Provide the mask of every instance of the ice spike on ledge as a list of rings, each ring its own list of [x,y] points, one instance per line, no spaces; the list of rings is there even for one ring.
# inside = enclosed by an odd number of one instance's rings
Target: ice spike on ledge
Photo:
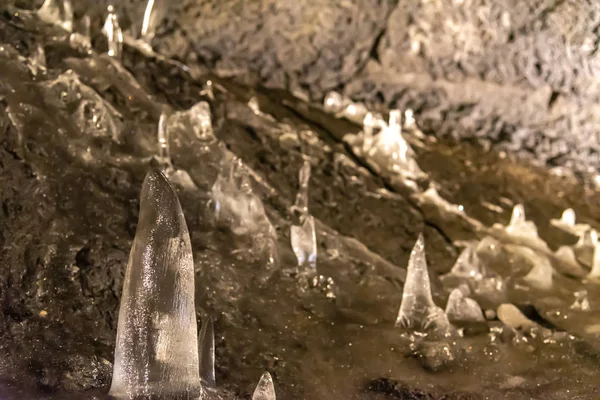
[[[116,59],[120,59],[122,54],[123,42],[123,34],[119,24],[117,15],[115,11],[114,6],[110,5],[107,7],[108,14],[102,29],[103,34],[106,36],[108,43],[108,55]]]
[[[182,210],[173,187],[162,173],[152,171],[146,177],[142,187],[139,220],[125,275],[119,313],[113,376],[110,395],[119,399],[149,396],[170,396],[180,398],[196,398],[201,395],[194,296],[194,268],[189,234]]]
[[[538,238],[538,233],[537,228],[533,222],[526,220],[524,207],[521,203],[514,206],[509,224],[506,228],[507,233],[519,237]]]
[[[396,326],[422,331],[428,331],[439,332],[445,334],[449,332],[450,325],[444,311],[433,302],[425,254],[423,235],[421,233],[410,255],[407,271],[407,276],[404,286],[402,300],[396,322]]]
[[[299,171],[299,187],[295,202],[293,209],[300,214],[302,221],[308,213],[309,189],[309,183],[311,175],[311,167],[310,160],[304,160],[303,164]]]
[[[57,25],[69,32],[73,32],[73,12],[71,0],[45,0],[42,6],[37,12],[38,17],[44,22]]]
[[[216,388],[215,371],[215,343],[213,321],[209,316],[204,322],[199,337],[199,348],[200,370],[200,378],[202,383],[205,387],[212,388]]]
[[[252,396],[252,400],[276,400],[276,396],[273,381],[271,376],[269,372],[265,372],[262,376]]]
[[[580,236],[591,228],[588,224],[576,224],[576,215],[574,210],[570,208],[564,210],[560,219],[551,219],[551,224],[560,229],[575,235]]]
[[[474,300],[468,297],[466,297],[462,290],[457,288],[452,291],[449,297],[445,313],[450,321],[457,321],[476,322],[485,320],[483,313],[478,303]]]
[[[313,216],[308,215],[304,220],[301,226],[291,226],[290,231],[292,249],[297,258],[299,271],[310,274],[316,273],[317,263],[317,248],[315,224]]]
[[[144,13],[140,35],[140,38],[147,43],[151,42],[155,35],[157,27],[160,21],[161,15],[161,10],[159,6],[163,3],[163,0],[148,0]]]

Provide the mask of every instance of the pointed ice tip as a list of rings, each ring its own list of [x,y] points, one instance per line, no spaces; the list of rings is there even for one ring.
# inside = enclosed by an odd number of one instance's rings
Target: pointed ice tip
[[[269,372],[265,372],[262,376],[252,396],[252,400],[276,400],[276,396],[273,381],[271,376]]]
[[[108,42],[108,55],[117,59],[120,59],[121,57],[123,46],[123,34],[118,21],[118,18],[112,5],[109,5],[107,9],[108,13],[102,31],[106,37]]]
[[[512,212],[511,219],[509,225],[513,226],[525,221],[526,220],[524,207],[522,204],[519,204],[515,205]]]
[[[410,254],[406,279],[403,290],[402,300],[395,326],[414,329],[439,332],[445,334],[449,332],[450,326],[448,321],[443,311],[433,302],[424,248],[424,239],[422,234],[420,234]]]
[[[575,225],[576,217],[574,210],[570,208],[569,208],[565,210],[564,210],[561,217],[561,222],[565,224],[566,225],[573,226]]]
[[[176,194],[166,177],[160,172],[153,171],[147,174],[142,187],[139,220],[126,271],[119,312],[114,367],[110,395],[119,398],[136,398],[151,394],[157,396],[191,396],[201,392],[197,345],[197,337],[194,296],[194,267],[188,229]]]
[[[212,319],[209,317],[204,321],[199,337],[200,376],[203,385],[209,388],[216,388],[215,369],[215,352],[214,329]]]

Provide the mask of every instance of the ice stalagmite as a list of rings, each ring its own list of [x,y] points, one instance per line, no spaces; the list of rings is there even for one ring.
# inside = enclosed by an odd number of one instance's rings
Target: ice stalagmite
[[[291,243],[294,253],[297,257],[299,272],[311,275],[316,273],[317,263],[317,247],[315,226],[314,217],[308,214],[301,226],[291,226]]]
[[[592,269],[586,278],[591,279],[600,279],[600,244],[596,242],[593,256]]]
[[[197,335],[194,299],[194,268],[188,229],[176,193],[164,175],[159,172],[149,172],[142,186],[139,220],[126,271],[119,313],[113,377],[110,394],[117,398],[136,398],[152,395],[196,400],[201,393],[199,374]]]
[[[161,16],[161,6],[164,0],[148,0],[144,13],[143,17],[142,26],[140,34],[142,40],[148,43],[154,38],[158,24],[159,24]]]
[[[121,59],[123,44],[123,34],[118,21],[118,18],[112,5],[107,8],[108,14],[102,29],[103,34],[106,36],[108,43],[108,55],[117,59]]]
[[[445,312],[450,321],[463,321],[470,322],[485,321],[483,313],[480,307],[476,301],[468,297],[466,297],[460,289],[454,289],[450,294]]]
[[[538,238],[537,228],[533,222],[526,220],[524,207],[521,203],[514,206],[509,224],[506,228],[507,233],[516,237]]]
[[[399,110],[392,110],[390,113],[389,124],[382,129],[380,133],[375,136],[367,154],[369,160],[378,170],[402,175],[413,178],[422,173],[416,162],[411,156],[412,150],[402,135],[402,127],[400,121],[401,115]]]
[[[299,187],[294,206],[293,207],[293,211],[297,212],[301,217],[301,219],[308,214],[309,188],[309,184],[311,173],[311,167],[310,160],[306,159],[304,162],[299,172]]]
[[[269,372],[265,372],[262,376],[252,396],[252,400],[276,400],[276,396],[273,381],[271,376]]]
[[[45,22],[57,25],[69,32],[72,32],[73,28],[73,12],[71,0],[45,0],[42,6],[37,12],[38,17]]]
[[[215,371],[215,344],[213,322],[211,318],[206,318],[203,324],[199,337],[200,378],[204,386],[210,388],[216,388]]]
[[[573,209],[569,208],[564,210],[560,219],[551,219],[550,223],[560,229],[578,236],[582,235],[585,232],[591,228],[588,224],[576,224],[576,215]]]
[[[421,233],[410,255],[407,271],[407,275],[403,291],[402,300],[396,322],[396,326],[419,330],[437,332],[445,334],[449,332],[450,326],[444,311],[433,302],[425,254],[424,243],[424,239]]]

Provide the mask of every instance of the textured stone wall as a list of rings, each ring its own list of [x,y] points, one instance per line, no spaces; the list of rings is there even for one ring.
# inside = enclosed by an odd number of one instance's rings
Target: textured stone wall
[[[551,165],[573,165],[580,169],[589,166],[600,168],[597,127],[600,119],[598,96],[600,92],[600,3],[592,0],[534,0],[406,0],[402,1],[364,0],[288,0],[198,0],[172,7],[157,42],[162,51],[184,58],[195,57],[221,74],[250,77],[266,85],[304,91],[316,100],[330,90],[339,90],[356,99],[392,107],[413,107],[429,130],[458,137],[483,137],[502,148],[531,155]]]

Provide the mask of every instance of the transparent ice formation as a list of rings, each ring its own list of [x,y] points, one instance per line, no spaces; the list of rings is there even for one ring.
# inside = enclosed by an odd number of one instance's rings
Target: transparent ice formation
[[[514,206],[509,224],[506,228],[507,233],[513,236],[518,237],[525,237],[538,238],[538,233],[537,228],[533,222],[526,220],[524,207],[521,203]]]
[[[126,271],[119,313],[113,377],[110,395],[119,398],[136,398],[146,396],[197,396],[201,395],[194,296],[194,267],[188,229],[176,193],[164,175],[159,172],[150,172],[144,181],[141,196],[139,220]]]
[[[108,14],[102,29],[103,34],[106,36],[108,43],[108,55],[116,59],[120,59],[122,54],[123,42],[123,34],[119,24],[117,15],[112,4],[107,7]]]
[[[144,13],[140,35],[140,38],[144,41],[148,43],[154,38],[158,24],[159,24],[161,16],[161,12],[159,4],[162,4],[162,0],[148,0]]]
[[[445,312],[450,321],[460,321],[471,322],[484,321],[485,319],[482,311],[478,303],[474,300],[466,296],[461,289],[457,288],[452,291],[449,297]]]
[[[404,122],[404,128],[407,130],[411,130],[416,128],[416,122],[414,117],[414,113],[412,109],[406,109],[404,115],[405,115]]]
[[[588,311],[590,310],[590,306],[588,298],[588,294],[586,290],[582,290],[574,293],[575,300],[574,302],[570,307],[571,309],[583,311]]]
[[[326,96],[324,100],[324,108],[326,112],[333,113],[338,113],[342,111],[348,104],[349,100],[345,99],[342,95],[336,92],[329,92]]]
[[[594,280],[600,279],[600,244],[596,242],[595,246],[593,256],[592,268],[590,272],[587,277],[589,279],[596,279]]]
[[[548,257],[528,247],[512,245],[507,245],[505,248],[515,254],[517,254],[524,258],[533,266],[524,279],[530,285],[539,289],[548,290],[552,288],[554,269]]]
[[[294,206],[293,207],[293,211],[299,214],[302,222],[303,218],[308,214],[309,188],[309,183],[311,175],[311,167],[310,160],[305,159],[301,168],[299,171],[299,187]]]
[[[215,206],[216,221],[224,222],[235,235],[251,235],[253,243],[252,251],[268,253],[269,266],[274,265],[278,261],[277,239],[275,230],[267,216],[263,205],[260,199],[253,191],[249,171],[239,158],[233,157],[223,157],[221,164],[221,168],[218,176],[212,187],[212,196]]]
[[[298,268],[300,273],[311,275],[316,274],[317,260],[317,247],[315,226],[314,217],[309,215],[304,220],[301,226],[291,226],[290,231],[291,241],[291,245],[298,262]]]
[[[199,338],[199,358],[200,368],[199,372],[201,381],[204,387],[212,388],[216,388],[215,371],[215,343],[213,322],[211,318],[207,317],[203,323]]]
[[[273,381],[271,376],[269,372],[265,372],[262,376],[252,396],[252,400],[276,400],[276,396]]]
[[[551,251],[546,243],[538,235],[537,228],[533,221],[526,220],[524,207],[521,203],[514,206],[509,224],[505,227],[499,224],[494,224],[492,229],[496,231],[501,235],[504,236],[504,240],[517,244],[533,248],[548,254],[552,252]]]
[[[69,38],[70,45],[74,48],[79,50],[85,53],[91,53],[92,49],[91,38],[91,21],[89,15],[84,15],[81,19],[77,25],[78,29],[71,34]]]
[[[445,285],[454,283],[463,282],[475,293],[479,295],[490,295],[496,297],[504,292],[504,283],[501,276],[486,267],[478,253],[486,253],[492,256],[496,255],[499,250],[499,243],[490,237],[486,237],[479,242],[469,243],[463,250],[455,262],[450,272],[440,277],[440,278]]]
[[[423,235],[421,233],[410,255],[407,271],[407,276],[404,286],[402,300],[396,322],[396,326],[412,329],[419,331],[448,333],[450,326],[444,311],[433,302],[425,254]]]
[[[578,260],[585,265],[591,268],[593,268],[595,254],[595,250],[598,243],[598,234],[596,230],[592,229],[588,229],[580,235],[577,243],[573,246],[573,250]]]
[[[367,152],[368,159],[375,165],[377,169],[390,172],[414,177],[422,173],[415,161],[410,155],[410,147],[401,134],[400,113],[398,110],[391,110],[389,124],[382,129],[372,140],[372,144]]]
[[[381,115],[376,113],[368,112],[365,116],[363,123],[363,151],[364,153],[368,152],[371,148],[373,144],[373,139],[374,135],[387,126]]]
[[[160,116],[157,129],[158,143],[158,157],[161,163],[161,164],[165,165],[167,169],[172,169],[172,164],[170,152],[169,136],[169,132],[167,128],[167,123],[169,116],[167,111],[163,111]]]
[[[80,132],[85,132],[86,136],[99,137],[107,137],[117,140],[120,133],[120,121],[121,115],[93,89],[81,82],[77,74],[70,70],[68,70],[51,81],[44,82],[43,86],[48,89],[46,96],[45,101],[59,109],[63,109],[70,112],[76,125]]]
[[[71,0],[45,0],[42,6],[37,12],[38,17],[43,21],[47,23],[58,25],[68,32],[72,32],[73,28],[73,10]]]
[[[576,224],[576,215],[574,210],[570,208],[564,210],[560,219],[551,219],[550,223],[560,229],[573,234],[573,235],[580,236],[590,229],[592,228],[587,224]]]
[[[330,92],[325,96],[324,103],[324,110],[329,113],[333,113],[338,117],[343,117],[357,123],[362,123],[368,111],[364,104],[356,103],[336,92]]]
[[[193,130],[197,138],[204,141],[213,138],[213,131],[211,117],[210,107],[207,102],[201,101],[188,110],[190,122],[192,125]]]
[[[528,319],[517,307],[512,304],[503,304],[498,307],[497,312],[497,318],[501,321],[507,326],[517,329],[526,330],[530,330],[539,326],[534,322]]]

